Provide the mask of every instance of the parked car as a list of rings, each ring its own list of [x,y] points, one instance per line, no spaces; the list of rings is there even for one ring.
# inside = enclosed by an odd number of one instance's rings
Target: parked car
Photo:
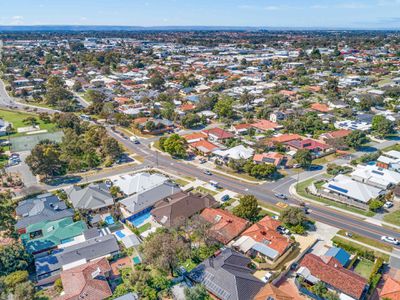
[[[398,243],[400,242],[396,239],[392,237],[387,236],[383,236],[382,235],[381,240],[386,242],[389,243],[396,245],[400,244]]]
[[[221,201],[223,201],[224,202],[229,200],[230,198],[231,197],[227,194],[226,194],[221,197]]]
[[[207,160],[203,158],[200,159],[200,164],[203,164],[207,162]]]
[[[276,197],[283,200],[287,200],[287,196],[286,195],[281,193],[277,193],[276,195],[275,193],[275,197]]]
[[[271,279],[273,275],[271,272],[266,272],[266,273],[262,279],[261,279],[264,283],[268,283]]]
[[[394,202],[388,201],[384,204],[384,208],[388,209],[392,207],[393,207],[394,204],[392,203]]]

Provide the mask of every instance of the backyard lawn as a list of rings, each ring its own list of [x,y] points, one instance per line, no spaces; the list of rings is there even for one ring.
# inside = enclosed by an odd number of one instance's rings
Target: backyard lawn
[[[143,225],[138,228],[138,230],[140,234],[150,229],[151,227],[151,223],[147,223]]]
[[[9,122],[12,123],[14,129],[17,130],[18,128],[30,126],[30,125],[24,123],[23,120],[29,117],[36,117],[36,119],[40,128],[40,130],[47,130],[48,132],[52,132],[56,131],[56,124],[52,123],[45,123],[41,120],[39,118],[36,114],[29,113],[25,113],[6,110],[0,110],[0,118],[4,119],[4,120]],[[15,133],[10,136],[19,136],[24,135],[23,133]]]
[[[364,259],[359,259],[357,263],[356,261],[356,265],[354,271],[361,276],[367,279],[369,279],[370,276],[373,268],[374,263],[372,261]]]

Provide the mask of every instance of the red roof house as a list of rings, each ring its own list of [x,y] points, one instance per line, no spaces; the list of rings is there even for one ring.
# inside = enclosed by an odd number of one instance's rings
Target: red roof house
[[[233,134],[220,128],[216,127],[217,128],[212,128],[207,130],[203,130],[202,132],[207,135],[208,139],[209,139],[212,141],[218,141],[226,139],[233,138],[234,136]]]
[[[81,299],[90,300],[95,300],[104,299],[112,296],[112,292],[108,283],[107,280],[111,273],[111,267],[106,257],[101,259],[94,261],[66,270],[61,273],[61,278],[64,291],[64,294],[56,299],[61,300],[77,300]]]
[[[394,279],[390,277],[389,276],[387,280],[386,280],[384,285],[380,293],[380,298],[383,299],[400,300],[400,281],[394,280]]]
[[[312,109],[318,112],[326,113],[330,111],[330,109],[328,105],[323,103],[314,103],[311,105],[311,109]]]
[[[366,287],[368,282],[365,278],[343,267],[337,259],[333,257],[328,257],[324,256],[320,257],[314,254],[310,253],[305,255],[304,259],[300,262],[300,269],[296,272],[299,274],[300,270],[305,268],[309,271],[304,271],[314,277],[315,277],[339,291],[355,299],[360,299],[366,291]]]
[[[282,165],[281,164],[282,162],[285,157],[283,154],[276,152],[269,152],[267,153],[255,154],[253,158],[253,160],[254,162],[259,164],[266,163],[270,163],[275,165],[276,166]]]
[[[224,244],[227,244],[245,230],[248,225],[248,221],[234,215],[227,211],[220,209],[209,208],[205,208],[200,215],[203,219],[213,224],[211,228],[212,236],[217,240]]]
[[[253,127],[261,131],[264,131],[275,130],[282,127],[282,126],[274,122],[267,120],[259,120],[259,121],[253,124],[252,123],[252,128]]]

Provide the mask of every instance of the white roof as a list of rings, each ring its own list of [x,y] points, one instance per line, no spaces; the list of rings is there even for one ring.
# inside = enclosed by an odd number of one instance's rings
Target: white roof
[[[333,192],[343,195],[361,202],[366,203],[370,200],[378,197],[384,190],[362,183],[358,182],[345,175],[338,175],[323,185],[323,188],[327,189]]]
[[[145,173],[136,173],[138,174],[133,174],[117,176],[110,178],[114,186],[118,186],[123,193],[129,196],[133,194],[143,192],[150,189],[160,185],[167,181],[169,179],[163,175],[157,173],[153,174]]]
[[[383,154],[386,156],[391,157],[396,159],[400,159],[400,151],[393,150],[389,151]]]
[[[398,160],[396,159],[391,158],[383,155],[382,155],[376,160],[379,162],[381,162],[387,164],[392,164],[398,162]]]
[[[246,147],[242,145],[238,145],[238,146],[225,150],[216,150],[212,153],[218,156],[225,157],[238,160],[239,159],[247,159],[253,156],[254,152],[253,148]]]
[[[400,182],[400,173],[386,169],[380,168],[376,166],[369,165],[365,166],[359,165],[356,170],[351,173],[351,176],[363,179],[364,182],[375,183],[381,185],[385,187],[391,185],[391,184],[395,185]]]

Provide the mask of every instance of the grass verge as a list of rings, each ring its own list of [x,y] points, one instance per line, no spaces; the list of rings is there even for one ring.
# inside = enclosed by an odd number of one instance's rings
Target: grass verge
[[[393,251],[393,247],[392,246],[375,240],[362,236],[352,233],[352,235],[351,239],[355,240],[362,243],[369,245],[373,247],[379,248],[385,251],[391,252]],[[346,232],[345,230],[339,230],[337,234],[340,235],[345,236]]]
[[[387,222],[392,224],[400,226],[400,210],[399,210],[392,212],[385,215],[383,219]]]

